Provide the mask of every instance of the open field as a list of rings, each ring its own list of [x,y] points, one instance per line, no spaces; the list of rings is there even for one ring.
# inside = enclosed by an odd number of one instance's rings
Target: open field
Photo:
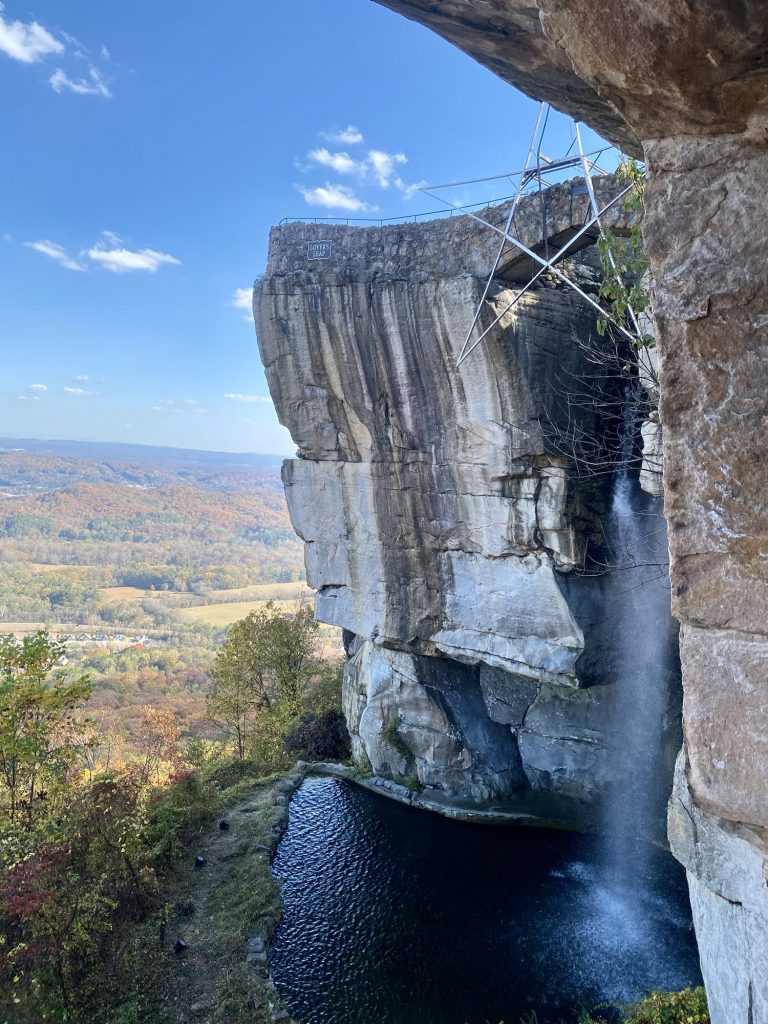
[[[0,635],[13,633],[19,635],[30,635],[42,630],[48,631],[55,639],[63,633],[84,633],[88,634],[99,633],[111,638],[116,634],[134,634],[139,633],[155,639],[168,637],[169,633],[168,628],[143,627],[139,630],[123,627],[77,623],[45,622],[41,621],[11,622],[0,621]]]
[[[315,592],[303,582],[294,581],[292,582],[256,584],[246,587],[212,591],[210,595],[211,600],[217,603],[232,601],[244,601],[295,600],[301,597],[309,597]]]
[[[263,606],[265,600],[255,601],[228,602],[177,609],[175,615],[182,621],[199,623],[217,628],[224,628],[245,617],[253,610],[258,609]],[[293,612],[298,604],[295,598],[291,600],[275,600],[275,606],[282,611]]]
[[[124,602],[139,601],[149,597],[157,597],[157,591],[129,586],[123,586],[121,587],[113,587],[99,588],[97,592],[110,601],[119,602]]]
[[[62,563],[49,563],[31,562],[25,563],[19,563],[34,572],[42,574],[53,574],[69,576],[74,579],[79,579],[91,572],[99,570],[100,566]]]

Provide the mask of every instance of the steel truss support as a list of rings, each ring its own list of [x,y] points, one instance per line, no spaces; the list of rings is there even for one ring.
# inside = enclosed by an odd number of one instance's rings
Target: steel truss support
[[[601,235],[606,236],[599,220],[600,214],[597,203],[593,185],[591,180],[590,171],[595,165],[591,164],[583,148],[579,123],[574,121],[577,145],[583,169],[583,173],[593,213],[599,224]],[[627,309],[636,337],[639,338],[643,335],[634,310],[629,304]],[[621,276],[618,270],[614,256],[609,247],[607,254],[609,263],[617,281],[621,282]]]
[[[555,268],[554,264],[566,255],[574,242],[596,224],[600,224],[599,218],[612,207],[630,191],[632,186],[628,186],[593,216],[554,256],[547,260],[533,252],[506,232],[504,245],[507,240],[533,259],[541,264],[541,267],[508,304],[505,308],[467,350],[462,350],[457,360],[457,366],[479,345],[486,336],[529,290],[546,270],[550,270],[561,280],[572,288],[603,315],[607,315],[605,310],[573,281],[566,277]],[[628,331],[621,324],[615,324],[629,339],[634,340],[636,336]],[[501,230],[479,217],[471,215],[475,219],[496,231]],[[482,302],[473,320],[472,331],[482,308]],[[484,302],[490,282],[483,297]]]
[[[589,157],[600,156],[605,150],[585,152],[578,123],[574,123],[578,156],[567,156],[560,160],[551,160],[540,151],[549,113],[549,105],[542,102],[539,108],[524,167],[519,173],[519,181],[503,229],[468,210],[465,215],[486,226],[501,236],[500,245],[465,339],[457,358],[457,365],[461,364],[482,342],[488,334],[533,286],[547,270],[565,285],[573,290],[602,316],[610,320],[618,330],[634,343],[642,337],[639,323],[634,310],[629,306],[628,313],[633,331],[617,321],[594,299],[555,266],[569,251],[577,239],[596,226],[600,235],[605,237],[605,232],[600,218],[632,189],[630,184],[603,207],[599,207],[590,174],[593,170],[603,177],[607,173]],[[550,258],[535,253],[511,233],[514,217],[525,188],[533,182],[537,182],[540,195],[552,184],[546,179],[551,173],[577,166],[582,171],[589,200],[591,216],[573,237]],[[470,344],[496,273],[505,251],[510,247],[519,251],[541,266],[486,329]],[[452,205],[433,191],[450,187],[450,185],[434,185],[421,191],[447,206]],[[618,280],[620,276],[613,254],[608,250],[608,261]],[[457,181],[456,185],[474,183]],[[482,181],[494,179],[476,179]]]

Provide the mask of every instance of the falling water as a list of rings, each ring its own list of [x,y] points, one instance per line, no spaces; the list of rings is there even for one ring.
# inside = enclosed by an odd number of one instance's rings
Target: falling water
[[[605,808],[605,885],[600,893],[608,912],[620,916],[622,927],[640,942],[654,942],[648,919],[648,905],[655,888],[652,870],[651,841],[663,836],[664,809],[671,785],[671,773],[664,749],[663,734],[669,691],[678,671],[676,628],[671,616],[666,528],[660,498],[650,498],[640,490],[636,472],[630,468],[636,421],[634,405],[629,399],[625,405],[621,468],[615,479],[607,530],[612,562],[611,617],[615,630],[615,711],[614,733],[622,737],[621,749],[617,751],[613,774],[616,781]]]
[[[330,779],[308,779],[293,801],[288,829],[280,844],[273,869],[283,881],[283,917],[270,954],[270,970],[291,1014],[309,1024],[351,1024],[364,1019],[386,1024],[463,1024],[467,1021],[512,1021],[531,1014],[541,1023],[577,1019],[578,1007],[626,1001],[656,987],[671,990],[701,982],[682,867],[648,840],[662,837],[664,806],[672,778],[663,736],[669,688],[677,676],[675,627],[670,614],[665,530],[660,501],[642,493],[633,470],[617,473],[606,525],[611,572],[577,582],[583,599],[594,590],[593,619],[600,620],[600,649],[616,696],[612,733],[623,741],[611,774],[618,781],[606,804],[604,833],[595,837],[539,829],[483,828],[429,815]],[[634,414],[628,403],[623,465],[631,463]]]
[[[576,1022],[580,1008],[632,998],[654,986],[674,990],[700,981],[683,868],[660,850],[649,853],[660,883],[648,903],[646,934],[653,934],[653,942],[641,945],[623,921],[610,917],[594,893],[602,886],[602,842],[596,837],[540,828],[488,826],[458,822],[400,804],[331,778],[308,778],[292,801],[288,829],[280,843],[273,868],[282,881],[283,916],[270,953],[270,970],[293,1018],[308,1024],[492,1024],[534,1019],[541,1024]]]

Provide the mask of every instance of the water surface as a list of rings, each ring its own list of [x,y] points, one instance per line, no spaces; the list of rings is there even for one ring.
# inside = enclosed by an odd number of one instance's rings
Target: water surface
[[[284,916],[270,953],[270,970],[291,1014],[302,1024],[499,1024],[517,1024],[521,1016],[535,1011],[539,1024],[573,1018],[575,1008],[633,996],[652,987],[674,989],[701,982],[683,871],[670,856],[661,852],[639,860],[654,877],[637,880],[631,892],[616,891],[602,881],[601,848],[595,838],[535,828],[468,825],[416,810],[332,778],[309,778],[291,801],[289,826],[279,845],[273,868],[283,882]]]

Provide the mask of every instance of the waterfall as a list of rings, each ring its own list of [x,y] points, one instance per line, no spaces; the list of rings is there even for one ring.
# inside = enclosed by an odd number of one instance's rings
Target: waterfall
[[[621,917],[652,942],[644,908],[654,888],[651,867],[651,841],[661,837],[667,798],[671,787],[671,767],[665,754],[663,738],[669,691],[677,672],[677,628],[671,616],[666,527],[661,499],[648,496],[640,489],[636,469],[631,468],[637,427],[636,407],[628,392],[624,406],[620,469],[615,476],[606,533],[611,553],[610,615],[615,629],[615,734],[622,735],[622,748],[615,752],[614,777],[616,781],[606,802],[604,816],[605,844],[605,884],[614,899],[620,900]]]
[[[672,983],[677,959],[675,943],[685,943],[686,917],[677,915],[665,889],[676,868],[673,858],[657,849],[666,837],[666,804],[671,791],[674,761],[680,742],[679,704],[681,691],[677,625],[671,615],[667,538],[662,501],[640,489],[639,426],[648,401],[637,380],[626,383],[616,429],[608,434],[608,453],[616,468],[608,487],[601,554],[591,575],[564,583],[573,606],[580,608],[589,652],[581,667],[586,684],[603,686],[609,720],[603,729],[611,744],[604,766],[609,783],[602,799],[598,855],[595,862],[578,861],[569,866],[566,876],[586,889],[578,922],[579,933],[589,937],[593,960],[603,972],[606,999],[637,997],[638,985],[625,971],[630,963],[662,989]],[[670,944],[664,936],[678,936]],[[625,968],[616,967],[617,955]]]

